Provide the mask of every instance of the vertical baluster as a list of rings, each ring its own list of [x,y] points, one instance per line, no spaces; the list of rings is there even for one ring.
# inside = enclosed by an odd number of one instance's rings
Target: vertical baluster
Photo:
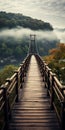
[[[14,71],[16,72],[16,102],[18,102],[19,98],[19,91],[18,93],[19,87],[19,82],[18,71]]]
[[[8,99],[7,90],[6,86],[2,86],[1,89],[3,89],[3,93],[4,101],[4,115],[5,125],[5,129],[8,130],[9,130],[9,116],[8,103]]]
[[[20,74],[20,78],[21,88],[23,87],[22,80],[23,82],[22,76],[22,72],[23,64],[20,64],[21,68]]]
[[[48,85],[47,92],[47,96],[49,96],[50,86],[50,73],[51,69],[49,67],[48,72]]]
[[[23,62],[22,73],[22,82],[24,82],[24,64]]]
[[[47,72],[46,68],[47,64],[45,62],[45,89],[47,86],[47,80],[48,76],[47,78]]]
[[[51,109],[54,109],[53,105],[54,99],[54,92],[53,88],[54,84],[54,78],[55,74],[52,74],[52,79],[51,92],[51,100],[50,98],[51,102]]]
[[[45,62],[43,60],[43,69],[42,67],[43,71],[43,75],[42,73],[43,79],[43,81],[45,81],[45,77],[44,79],[45,73],[45,68],[44,64]]]

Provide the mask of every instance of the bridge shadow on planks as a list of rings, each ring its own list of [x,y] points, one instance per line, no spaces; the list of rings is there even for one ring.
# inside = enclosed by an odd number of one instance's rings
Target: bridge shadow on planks
[[[12,111],[12,119],[10,120],[9,129],[12,130],[53,130],[57,129],[55,130],[60,130],[57,118],[55,113],[53,109],[52,111],[50,108],[50,101],[48,96],[47,98],[47,91],[45,87],[44,86],[44,82],[42,80],[41,74],[36,60],[34,56],[32,56],[31,59],[27,75],[25,79],[25,82],[22,89],[20,89],[20,94],[19,101],[17,104],[16,102]]]

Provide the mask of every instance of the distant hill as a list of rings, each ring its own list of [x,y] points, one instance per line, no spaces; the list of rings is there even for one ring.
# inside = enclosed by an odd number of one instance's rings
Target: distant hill
[[[34,19],[30,17],[26,16],[23,15],[18,13],[18,14],[11,13],[1,12],[0,13],[0,28],[16,28],[14,27],[20,26],[25,28],[29,28],[33,30],[40,30],[38,29],[43,30],[48,30],[52,31],[53,29],[52,25],[49,23],[45,22],[41,20]]]
[[[21,63],[21,62],[26,56],[28,52],[29,44],[30,40],[29,42],[28,30],[34,30],[33,32],[37,31],[39,34],[39,38],[38,35],[36,41],[37,45],[39,54],[42,56],[48,55],[49,48],[50,49],[55,48],[57,43],[58,43],[58,40],[53,30],[54,30],[51,24],[43,21],[31,18],[32,17],[25,16],[21,14],[8,13],[4,12],[0,12],[0,30],[1,30],[3,31],[0,31],[0,34],[2,33],[2,35],[0,35],[0,65],[1,66],[9,64],[17,64]],[[24,35],[22,32],[21,35],[23,35],[19,38],[17,38],[18,33],[20,28],[17,27],[20,27],[24,29],[25,28],[27,28],[27,34],[25,31]],[[15,33],[17,28],[18,32],[17,35],[13,36],[14,35],[8,35],[8,30],[10,34],[10,31],[14,30],[13,32]],[[5,32],[2,32],[4,31],[5,29]]]

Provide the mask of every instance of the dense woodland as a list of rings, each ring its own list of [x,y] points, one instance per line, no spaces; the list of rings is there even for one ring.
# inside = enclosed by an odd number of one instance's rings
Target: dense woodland
[[[29,39],[28,39],[24,37],[21,39],[19,39],[17,40],[11,37],[6,37],[8,38],[0,38],[0,61],[4,60],[4,62],[11,60],[9,59],[14,59],[18,61],[22,61],[27,54],[28,53],[29,43]],[[55,47],[56,45],[56,41],[55,40],[50,42],[51,41],[49,41],[45,39],[46,40],[38,40],[37,43],[38,51],[41,56],[46,55],[48,54],[48,50]]]
[[[6,36],[1,37],[0,35],[0,65],[3,66],[1,65],[8,63],[6,64],[14,62],[17,63],[21,62],[25,57],[27,55],[29,46],[29,36],[28,38],[25,36],[22,37],[24,38],[17,39],[11,36],[5,37]],[[25,16],[21,14],[8,13],[4,12],[0,12],[0,30],[4,30],[5,27],[6,29],[9,28],[9,29],[19,27],[17,26],[21,27],[20,26],[25,28],[29,28],[33,30],[37,30],[39,29],[45,31],[43,30],[48,31],[52,31],[53,29],[53,28],[50,23],[46,23],[46,22],[40,20],[34,19],[30,17]],[[48,50],[56,46],[57,40],[58,39],[51,40],[51,43],[49,40],[45,39],[41,40],[38,40],[37,42],[38,50],[39,54],[43,56],[43,55],[47,55],[48,54]]]
[[[48,55],[44,57],[43,58],[52,70],[56,75],[62,84],[65,85],[65,44],[58,44],[56,48],[49,50],[49,55]],[[15,69],[17,69],[17,67],[12,65],[9,65],[5,67],[3,67],[5,68],[0,71],[0,85],[4,83],[7,77],[9,77],[13,74]]]
[[[49,55],[44,57],[44,60],[47,62],[49,66],[52,70],[57,76],[58,78],[61,82],[61,83],[65,85],[65,44],[61,43],[63,44],[58,44],[57,48],[52,49],[49,51]]]
[[[17,40],[11,37],[6,37],[8,38],[0,38],[0,60],[4,60],[5,62],[8,61],[8,63],[10,59],[14,59],[18,61],[21,60],[19,61],[23,60],[23,58],[27,55],[28,49],[29,44],[28,43],[26,40],[24,43],[24,39],[20,40]]]
[[[0,85],[4,84],[7,78],[10,78],[14,73],[14,71],[18,68],[16,66],[12,65],[8,65],[4,67],[0,72]]]
[[[39,30],[37,29],[46,30],[53,30],[53,28],[49,23],[39,20],[31,18],[32,17],[25,16],[22,14],[16,14],[12,13],[0,12],[0,28],[14,28],[18,26],[24,27],[25,28],[29,28],[33,30]]]
[[[65,45],[63,44],[58,44],[58,47],[56,48],[56,45],[58,43],[58,39],[57,38],[50,40],[49,40],[45,38],[43,39],[39,39],[35,42],[37,42],[38,53],[42,56],[45,56],[44,58],[51,68],[52,68],[53,72],[55,72],[59,78],[64,84],[65,82],[65,78],[64,80],[65,75],[64,70],[65,72],[65,67],[64,69],[65,63],[64,61],[65,57]],[[29,37],[25,36],[21,37],[23,38],[17,39],[13,37],[10,36],[6,37],[0,37],[0,66],[2,66],[8,64],[18,64],[19,62],[19,65],[26,56],[28,52],[29,44],[30,41]],[[26,28],[29,28],[33,30],[39,30],[37,29],[48,31],[48,30],[51,31],[53,30],[53,27],[48,23],[44,22],[40,20],[34,19],[30,17],[25,16],[21,14],[17,14],[2,12],[0,12],[0,30],[4,29],[5,28],[9,28],[9,29],[18,27],[19,26]],[[9,77],[13,74],[16,67],[11,65],[9,66],[10,65],[6,66],[3,70],[0,70],[0,86],[5,81],[7,77]],[[51,50],[50,53],[48,52],[49,50],[50,48]],[[49,56],[46,56],[47,55],[49,54]],[[55,49],[53,49],[51,48],[55,48]]]

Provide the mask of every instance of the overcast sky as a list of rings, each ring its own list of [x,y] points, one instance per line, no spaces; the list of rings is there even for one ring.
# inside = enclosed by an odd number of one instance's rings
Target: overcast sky
[[[12,12],[17,13],[21,13],[28,16],[32,16],[30,17],[41,19],[47,22],[50,22],[54,27],[65,28],[65,0],[0,0],[0,11]]]

